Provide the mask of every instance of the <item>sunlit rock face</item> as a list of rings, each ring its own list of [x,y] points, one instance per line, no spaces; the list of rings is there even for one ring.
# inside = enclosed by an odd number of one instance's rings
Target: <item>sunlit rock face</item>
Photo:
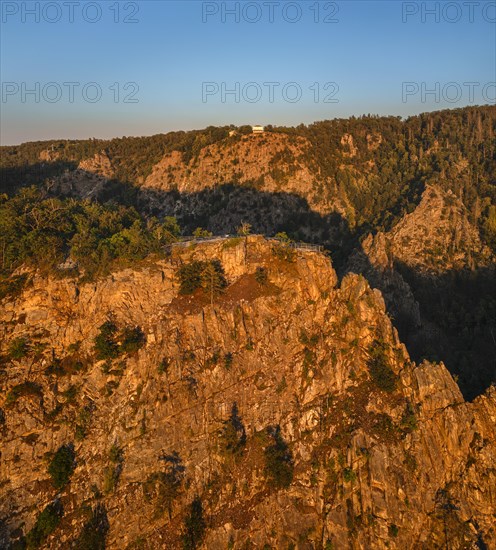
[[[293,548],[297,549],[330,548],[468,548],[496,546],[496,393],[493,387],[470,404],[464,401],[455,381],[442,364],[413,363],[385,311],[383,296],[360,275],[348,275],[339,283],[329,257],[315,252],[285,250],[282,244],[252,236],[173,247],[169,259],[146,262],[91,283],[32,275],[32,281],[16,299],[5,298],[0,307],[2,368],[1,378],[0,547],[6,547],[31,531],[44,508],[58,498],[64,510],[59,523],[40,545],[46,548],[81,548],[90,526],[106,540],[107,548],[183,548],[192,528],[191,504],[196,497],[201,501],[203,525],[197,548]],[[219,259],[228,285],[219,293],[201,290],[188,294],[181,293],[179,274],[182,266]],[[66,484],[54,487],[54,455],[64,445],[73,445],[74,458]],[[113,326],[114,353],[101,345],[106,321]]]

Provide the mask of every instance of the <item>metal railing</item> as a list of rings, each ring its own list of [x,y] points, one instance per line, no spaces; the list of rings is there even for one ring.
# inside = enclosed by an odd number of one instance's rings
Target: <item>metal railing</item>
[[[224,235],[216,235],[200,237],[192,236],[181,236],[178,241],[172,243],[168,246],[184,246],[193,243],[193,244],[205,242],[211,242],[221,240],[225,240],[245,237],[242,235],[237,235],[228,234]],[[263,235],[259,235],[247,235],[249,236],[262,237],[269,241],[276,241],[287,246],[292,249],[301,251],[312,252],[323,252],[325,248],[321,245],[313,244],[309,243],[288,241],[282,238],[276,237],[270,237]]]

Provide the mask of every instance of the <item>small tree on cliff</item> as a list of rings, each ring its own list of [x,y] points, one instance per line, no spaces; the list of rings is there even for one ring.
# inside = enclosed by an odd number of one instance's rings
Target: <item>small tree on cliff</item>
[[[265,456],[265,470],[268,477],[270,485],[276,488],[288,488],[292,482],[294,466],[292,454],[287,444],[284,440],[281,434],[280,426],[270,427],[266,430],[273,440],[273,444],[267,446],[264,452]]]
[[[251,232],[252,227],[251,224],[244,222],[242,222],[242,223],[238,229],[237,230],[238,235],[243,236],[248,236]]]
[[[109,524],[105,507],[101,504],[98,504],[93,510],[90,518],[83,528],[79,536],[74,543],[73,548],[76,550],[105,550],[106,544],[106,539],[109,528]]]
[[[235,456],[241,453],[246,444],[246,432],[238,411],[237,403],[235,402],[232,407],[229,419],[224,422],[224,425],[221,431],[221,437],[223,449],[227,454]]]
[[[199,497],[195,497],[189,508],[189,512],[185,519],[185,532],[183,536],[183,550],[195,550],[200,546],[205,534],[206,524],[203,515],[203,508],[201,500]]]
[[[218,260],[213,260],[205,264],[202,275],[202,286],[207,291],[210,296],[211,304],[213,308],[213,300],[215,296],[223,292],[224,289],[227,285],[222,266]]]

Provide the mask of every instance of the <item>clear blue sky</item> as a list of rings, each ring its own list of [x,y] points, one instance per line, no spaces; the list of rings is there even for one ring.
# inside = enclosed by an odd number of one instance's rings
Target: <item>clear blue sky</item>
[[[481,1],[470,9],[464,2],[437,2],[367,1],[317,2],[310,0],[294,2],[260,0],[232,2],[204,2],[195,0],[119,2],[104,0],[74,4],[71,23],[71,9],[60,0],[58,10],[55,1],[1,1],[1,144],[11,144],[41,139],[61,138],[114,137],[125,135],[143,135],[215,125],[256,123],[290,125],[366,113],[403,115],[471,104],[495,104],[496,88],[488,83],[496,81],[496,3]],[[124,103],[124,98],[136,89],[132,85],[124,90],[124,84],[134,82],[139,86],[135,103]],[[339,99],[337,103],[323,102],[334,87],[323,88],[329,82],[337,83],[340,90],[328,99]],[[239,98],[228,94],[222,102],[221,88],[235,88],[239,82]],[[91,85],[82,93],[83,86],[94,81],[103,93],[100,101],[89,103],[99,89]],[[202,86],[209,81],[211,92],[218,92],[202,98]],[[422,88],[434,89],[439,82],[439,93],[422,96]],[[66,82],[77,82],[72,103]],[[266,82],[277,82],[272,103]],[[240,21],[222,11],[235,9],[239,6]],[[423,6],[434,10],[439,8],[439,21],[434,14],[422,13]],[[38,87],[39,92],[23,97],[24,91]],[[119,102],[114,102],[117,88],[108,89],[118,82]],[[261,93],[259,102],[246,101]],[[473,98],[465,82],[472,82]],[[336,19],[335,23],[325,23],[324,18]],[[289,102],[300,91],[301,99]],[[291,82],[298,84],[283,90],[284,86]],[[249,81],[257,84],[243,90]],[[138,22],[124,23],[126,17]],[[317,86],[321,92],[316,102]],[[140,10],[133,15],[135,4]]]

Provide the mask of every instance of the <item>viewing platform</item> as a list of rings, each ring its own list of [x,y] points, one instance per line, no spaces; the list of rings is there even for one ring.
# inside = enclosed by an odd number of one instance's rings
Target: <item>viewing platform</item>
[[[244,235],[232,234],[225,235],[217,235],[201,237],[191,236],[181,236],[178,241],[171,243],[170,247],[185,246],[198,243],[214,242],[232,239],[241,239],[245,237]],[[275,237],[269,237],[259,234],[250,234],[249,237],[258,237],[266,239],[268,241],[274,241],[286,245],[293,250],[311,252],[316,252],[320,253],[324,251],[324,247],[320,245],[302,242],[287,241],[281,238]]]

